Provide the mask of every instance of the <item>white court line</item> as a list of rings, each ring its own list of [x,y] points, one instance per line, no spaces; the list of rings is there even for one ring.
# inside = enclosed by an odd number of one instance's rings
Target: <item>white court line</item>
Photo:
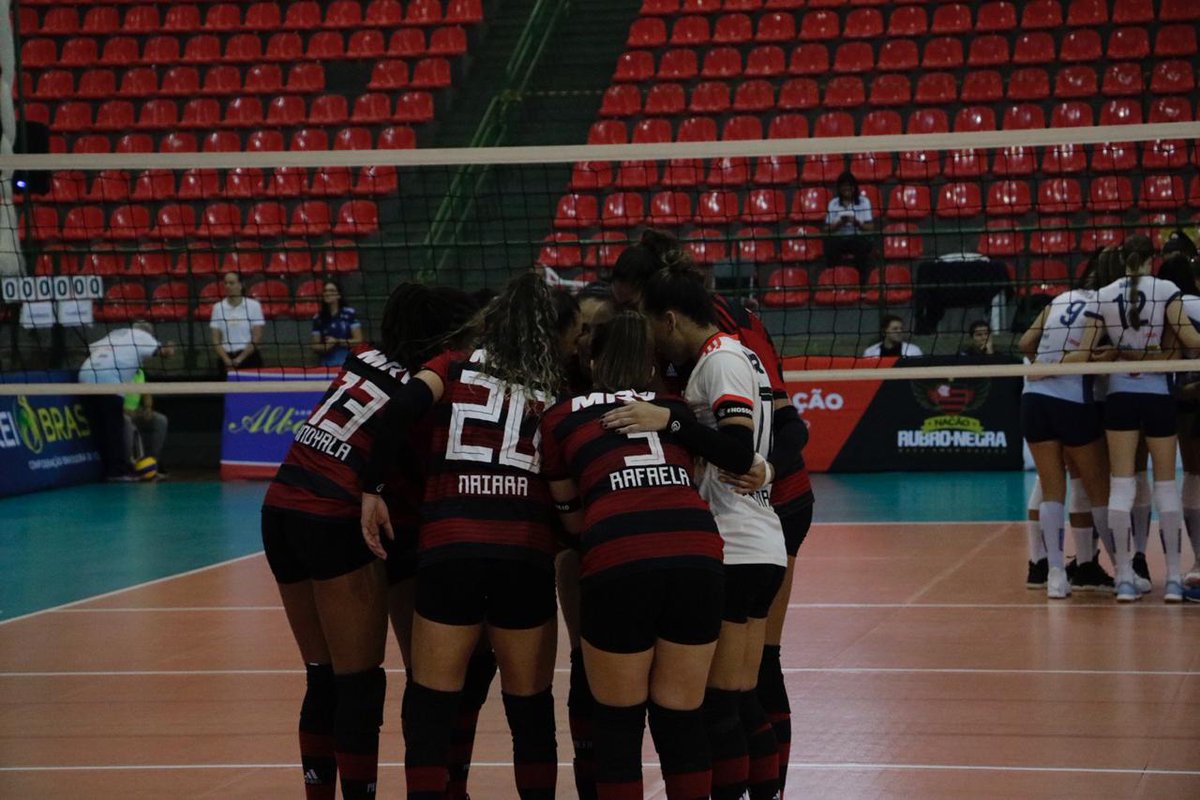
[[[999,668],[916,668],[894,667],[786,667],[781,670],[785,674],[952,674],[975,675],[1053,675],[1100,676],[1193,677],[1200,677],[1200,671],[1176,670],[1134,670]],[[0,678],[133,677],[194,677],[303,675],[304,669],[208,669],[180,670],[91,670],[69,671],[18,671],[0,672]],[[385,673],[404,674],[406,670],[402,668],[386,668]],[[569,668],[555,668],[554,673],[569,674]]]
[[[817,770],[823,771],[965,771],[1086,774],[1187,777],[1200,776],[1200,770],[1185,770],[1142,768],[1099,768],[1060,766],[1030,766],[880,763],[852,762],[789,762],[789,771]],[[178,771],[185,770],[270,770],[299,769],[301,765],[294,763],[232,763],[228,764],[176,764],[1,766],[0,772]],[[512,761],[472,762],[472,768],[512,768]],[[404,766],[404,762],[379,762],[380,768],[398,768]],[[557,762],[560,769],[572,768],[571,762]],[[644,762],[644,767],[660,767],[659,762]]]
[[[98,600],[177,579],[201,573],[264,555],[263,551],[259,551],[183,572],[165,576],[108,592],[84,598],[55,606],[6,619],[0,619],[0,626],[54,612],[62,611],[84,603]]]

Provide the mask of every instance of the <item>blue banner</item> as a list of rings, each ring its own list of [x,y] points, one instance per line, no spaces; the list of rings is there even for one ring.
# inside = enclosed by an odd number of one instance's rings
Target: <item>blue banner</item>
[[[225,398],[221,451],[221,479],[269,479],[273,477],[294,438],[295,431],[310,415],[323,393],[308,391],[265,393],[227,394]],[[332,379],[338,373],[335,369],[322,373],[311,368],[241,371],[229,373],[229,381],[262,381]]]
[[[0,396],[0,497],[98,480],[103,475],[103,467],[96,445],[92,422],[81,398],[66,394],[47,396]],[[35,377],[40,382],[64,382],[74,377],[69,373],[42,373]]]

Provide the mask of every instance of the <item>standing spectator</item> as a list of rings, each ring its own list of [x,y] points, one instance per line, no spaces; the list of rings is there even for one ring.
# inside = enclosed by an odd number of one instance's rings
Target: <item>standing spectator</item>
[[[89,346],[89,355],[79,369],[80,383],[104,384],[133,383],[145,360],[154,355],[169,357],[175,352],[172,343],[160,343],[153,333],[153,327],[149,322],[137,321],[131,327],[115,329]],[[96,395],[90,399],[88,405],[106,475],[109,480],[136,480],[132,473],[126,441],[123,395]]]
[[[880,329],[881,341],[869,346],[863,353],[863,357],[882,357],[887,356],[910,357],[918,357],[923,355],[922,351],[916,346],[904,341],[907,334],[903,319],[895,315],[886,315],[881,318]]]
[[[872,257],[872,243],[870,238],[864,234],[875,231],[876,226],[870,201],[860,189],[857,179],[847,170],[841,174],[837,181],[835,195],[828,204],[824,229],[827,266],[831,267],[845,263],[848,257],[858,270],[864,279],[871,267]]]
[[[149,456],[160,462],[168,428],[168,419],[164,414],[154,409],[152,395],[145,393],[132,393],[124,396],[126,452],[130,461],[136,461],[138,456]],[[133,379],[133,383],[144,384],[146,380],[144,371],[139,369]],[[160,464],[157,471],[158,477],[166,477],[166,472]],[[135,437],[140,437],[141,444],[140,453],[135,445]]]
[[[313,317],[312,340],[311,348],[318,355],[320,364],[327,367],[340,367],[349,353],[351,347],[363,341],[362,327],[354,308],[345,304],[339,284],[330,278],[324,282],[320,311]]]
[[[969,339],[957,354],[961,357],[972,357],[989,356],[994,354],[993,333],[989,323],[984,320],[976,320],[969,325],[968,332]]]
[[[263,361],[259,350],[265,326],[265,317],[260,303],[254,299],[244,297],[242,280],[237,272],[227,272],[223,279],[225,298],[213,306],[210,324],[213,345],[219,360],[219,370],[223,378],[230,369],[263,367]]]

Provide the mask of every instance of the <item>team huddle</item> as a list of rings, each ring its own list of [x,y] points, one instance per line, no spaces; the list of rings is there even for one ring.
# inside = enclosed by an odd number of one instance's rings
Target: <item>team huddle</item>
[[[1164,601],[1200,600],[1200,440],[1196,416],[1199,385],[1195,376],[1163,373],[1124,373],[1094,377],[1062,375],[1027,381],[1022,402],[1022,424],[1040,479],[1029,502],[1029,588],[1045,587],[1049,598],[1066,598],[1075,590],[1113,592],[1119,602],[1133,602],[1153,589],[1145,558],[1152,502],[1157,511],[1166,566]],[[1183,246],[1150,275],[1154,249],[1147,236],[1138,234],[1095,255],[1082,276],[1079,287],[1054,298],[1021,339],[1020,347],[1029,359],[1041,363],[1093,361],[1146,361],[1195,356],[1200,353],[1200,295],[1195,276],[1195,250],[1185,238],[1176,240]],[[1193,569],[1184,577],[1181,564],[1185,525],[1195,557]],[[1064,523],[1073,530],[1076,564],[1064,564]],[[1095,539],[1102,543],[1116,571],[1111,577],[1100,567]],[[1177,448],[1186,471],[1181,494],[1175,482]]]
[[[268,491],[263,508],[263,544],[308,675],[298,728],[306,798],[333,800],[339,780],[346,800],[375,796],[386,683],[383,662],[389,618],[407,670],[401,711],[407,796],[413,800],[466,799],[476,722],[496,673],[512,738],[515,783],[522,800],[554,798],[558,759],[552,691],[560,607],[572,650],[568,702],[576,789],[580,798],[642,798],[642,743],[648,723],[670,800],[778,798],[783,792],[792,729],[779,654],[795,555],[811,523],[813,495],[802,456],[808,430],[785,395],[778,354],[756,316],[710,291],[676,239],[652,230],[621,255],[609,286],[587,288],[576,297],[552,289],[534,272],[516,278],[481,308],[472,297],[448,288],[402,285],[389,296],[378,341],[355,351],[303,427]]]

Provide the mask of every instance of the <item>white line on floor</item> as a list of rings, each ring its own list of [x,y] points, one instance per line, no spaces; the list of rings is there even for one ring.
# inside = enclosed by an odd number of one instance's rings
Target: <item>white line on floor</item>
[[[781,671],[786,674],[951,674],[974,675],[1052,675],[1099,676],[1191,677],[1200,676],[1200,671],[1180,670],[1139,670],[1000,668],[835,667],[786,667]],[[56,671],[14,671],[0,672],[0,678],[66,678],[89,677],[195,677],[303,675],[304,669],[280,669],[102,670]],[[386,673],[404,674],[404,668],[387,668]],[[571,671],[567,668],[556,668],[555,673],[566,674]]]

